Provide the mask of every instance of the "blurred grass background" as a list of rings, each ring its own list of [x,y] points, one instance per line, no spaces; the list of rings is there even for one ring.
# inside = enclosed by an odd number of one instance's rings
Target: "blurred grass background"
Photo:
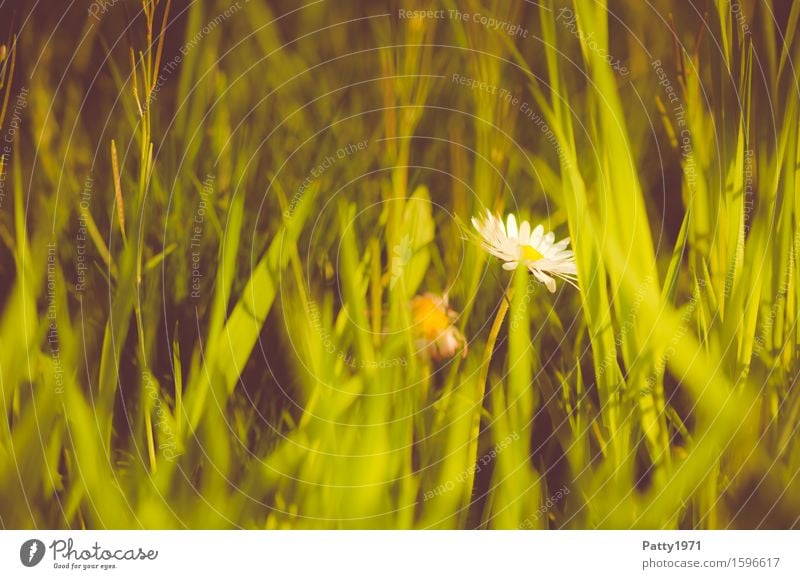
[[[120,0],[53,6],[0,4],[2,166],[0,188],[0,523],[6,528],[793,528],[800,524],[798,349],[798,89],[796,33],[800,4],[784,1],[544,0],[489,3],[475,0],[344,2]],[[573,240],[580,290],[564,285],[552,296],[522,271],[510,274],[470,239],[468,218],[486,211],[513,212]],[[439,362],[422,355],[411,299],[426,292],[446,293],[469,352]],[[400,11],[441,9],[443,17],[404,18]]]

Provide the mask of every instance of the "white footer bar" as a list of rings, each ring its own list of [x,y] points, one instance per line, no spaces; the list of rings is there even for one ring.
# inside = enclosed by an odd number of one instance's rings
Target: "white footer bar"
[[[115,579],[170,576],[185,577],[174,573],[201,573],[196,577],[214,577],[256,571],[263,577],[366,578],[422,579],[431,577],[482,578],[524,578],[551,576],[626,577],[800,578],[800,533],[789,531],[411,531],[1,531],[0,536],[0,577],[106,577]]]

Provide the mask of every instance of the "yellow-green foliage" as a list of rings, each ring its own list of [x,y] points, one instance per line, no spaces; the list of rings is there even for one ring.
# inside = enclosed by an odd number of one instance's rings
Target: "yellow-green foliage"
[[[0,286],[0,515],[4,527],[137,528],[795,528],[800,520],[798,350],[800,224],[797,173],[800,163],[796,25],[800,3],[704,1],[705,20],[678,0],[441,1],[438,18],[403,18],[395,3],[322,2],[303,7],[280,0],[177,2],[147,0],[67,12],[62,25],[38,8],[0,48],[0,148],[8,144],[0,164]],[[572,240],[578,271],[577,288],[561,282],[553,295],[521,269],[508,273],[478,243],[469,218],[486,212],[512,212]],[[448,298],[445,328],[469,343],[442,361],[423,354],[411,299],[427,292]],[[410,0],[404,11],[430,7]]]

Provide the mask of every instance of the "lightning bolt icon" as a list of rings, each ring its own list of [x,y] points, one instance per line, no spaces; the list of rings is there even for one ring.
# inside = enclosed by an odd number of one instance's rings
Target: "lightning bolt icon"
[[[31,544],[29,552],[29,562],[31,562],[38,549],[38,544],[35,542]]]

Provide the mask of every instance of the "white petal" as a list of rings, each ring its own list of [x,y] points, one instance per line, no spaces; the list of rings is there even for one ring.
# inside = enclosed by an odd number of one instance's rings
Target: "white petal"
[[[517,259],[516,255],[500,250],[493,248],[487,248],[490,254],[505,262],[514,261]]]
[[[577,271],[575,261],[563,263],[559,269],[560,273],[572,275],[577,275]]]
[[[507,218],[507,225],[506,227],[507,231],[507,235],[509,238],[516,239],[518,238],[518,231],[517,222],[515,217],[513,213],[510,213]]]
[[[525,220],[520,224],[518,240],[521,245],[527,245],[529,241],[531,231],[529,221]]]
[[[511,271],[511,270],[515,270],[518,266],[518,261],[508,261],[502,265],[503,269]]]
[[[482,230],[482,225],[478,220],[476,217],[471,217],[471,222],[473,226],[477,231],[481,232]]]
[[[542,237],[544,233],[544,227],[540,224],[536,226],[531,235],[530,243],[535,246],[540,242]]]
[[[535,268],[530,268],[531,273],[540,281],[544,284],[551,293],[555,293],[556,285],[555,280],[551,277],[547,275],[540,270]]]

